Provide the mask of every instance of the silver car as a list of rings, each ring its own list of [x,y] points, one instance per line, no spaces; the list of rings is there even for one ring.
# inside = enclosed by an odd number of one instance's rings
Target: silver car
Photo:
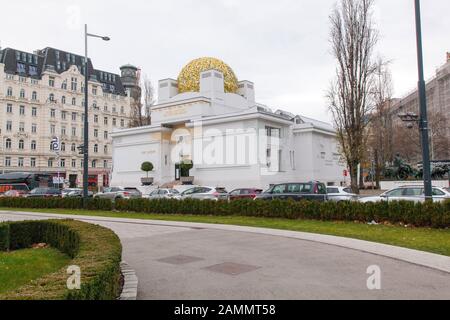
[[[142,194],[135,188],[112,187],[107,187],[101,192],[94,195],[94,198],[108,199],[112,200],[123,199],[128,199],[141,198]]]
[[[345,187],[330,186],[328,187],[327,188],[328,200],[331,201],[337,202],[346,201],[355,201],[359,199],[358,195],[357,195],[353,193],[351,188]]]
[[[148,199],[152,200],[159,199],[178,199],[180,198],[180,194],[176,189],[160,188],[162,189],[157,189],[150,193],[148,197]]]
[[[194,187],[189,189],[188,189],[181,193],[181,199],[188,199],[211,200],[216,201],[221,200],[228,200],[229,196],[228,192],[224,188],[214,187]]]
[[[360,198],[359,201],[365,203],[372,202],[372,203],[384,201],[404,201],[423,202],[425,201],[424,190],[423,186],[414,185],[410,186],[404,186],[396,188],[390,190],[385,192],[378,196],[373,196]],[[433,195],[433,201],[438,202],[442,202],[450,198],[450,192],[444,188],[436,187],[432,187]]]

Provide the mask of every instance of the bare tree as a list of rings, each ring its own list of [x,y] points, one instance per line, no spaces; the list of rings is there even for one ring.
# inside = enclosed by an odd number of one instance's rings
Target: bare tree
[[[393,90],[392,77],[389,68],[389,63],[379,58],[377,63],[377,67],[374,76],[374,80],[371,92],[374,108],[374,109],[371,115],[371,120],[369,129],[370,133],[368,142],[369,148],[374,164],[376,187],[380,189],[380,182],[382,173],[388,161],[392,159],[392,134],[390,122],[391,118],[390,114],[392,101]]]
[[[152,83],[147,75],[144,75],[143,82],[143,101],[144,113],[145,121],[147,125],[151,124],[151,111],[152,107],[155,103],[156,99],[155,98],[155,90],[152,84]]]
[[[370,93],[374,74],[376,70],[376,64],[373,60],[373,53],[378,37],[372,19],[372,9],[374,0],[341,0],[330,16],[331,26],[330,38],[332,45],[332,52],[337,61],[336,76],[328,93],[328,97],[330,105],[330,110],[333,116],[339,143],[350,172],[351,186],[354,192],[359,193],[357,177],[358,166],[362,161],[365,151],[364,143],[369,114],[371,110]]]
[[[141,85],[141,90],[139,93],[139,97],[133,100],[132,111],[132,119],[130,122],[130,127],[136,127],[143,126],[151,124],[151,107],[154,105],[155,101],[154,95],[155,91],[153,86],[148,76],[144,75]]]

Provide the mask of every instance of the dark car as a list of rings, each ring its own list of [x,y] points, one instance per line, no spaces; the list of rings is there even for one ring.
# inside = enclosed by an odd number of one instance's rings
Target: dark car
[[[60,189],[52,188],[36,188],[26,195],[27,198],[45,198],[62,197],[62,194]]]
[[[262,200],[272,200],[276,199],[285,200],[295,200],[293,201],[307,200],[318,201],[323,202],[327,200],[327,194],[326,187],[323,183],[317,182],[308,182],[306,183],[286,183],[274,185],[266,191],[259,195],[255,197],[255,199]]]
[[[244,188],[240,189],[236,189],[230,192],[229,195],[229,199],[230,201],[242,199],[253,199],[257,196],[262,193],[263,189],[247,188]]]

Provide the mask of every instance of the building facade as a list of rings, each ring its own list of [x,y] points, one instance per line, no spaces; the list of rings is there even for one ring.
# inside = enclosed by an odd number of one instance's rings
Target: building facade
[[[1,148],[0,161],[0,172],[32,172],[47,173],[53,176],[59,176],[68,187],[82,186],[83,156],[77,148],[83,144],[84,100],[84,57],[68,52],[51,48],[47,48],[30,53],[8,48],[0,50],[0,131]],[[124,128],[128,126],[132,110],[133,100],[131,93],[137,91],[137,68],[128,65],[121,67],[121,75],[95,69],[90,59],[88,59],[89,85],[89,183],[91,188],[95,189],[109,184],[112,161],[111,138],[110,133],[116,128]],[[51,142],[56,136],[60,141],[59,153],[52,149]],[[122,80],[122,76],[126,77],[126,84]]]
[[[426,95],[429,124],[431,153],[435,160],[439,160],[450,159],[450,53],[447,53],[447,60],[445,64],[436,70],[436,75],[426,82]],[[418,91],[415,90],[400,99],[394,99],[391,108],[392,125],[395,127],[401,125],[400,114],[413,113],[419,115],[420,111]],[[435,146],[434,143],[439,143],[439,146]],[[433,149],[439,150],[435,153]]]
[[[152,109],[152,124],[144,127],[114,130],[112,134],[113,144],[113,161],[112,186],[141,186],[141,179],[147,175],[140,170],[142,162],[149,161],[155,168],[150,174],[156,186],[172,185],[179,184],[183,178],[194,179],[193,184],[232,189],[242,187],[256,187],[265,188],[272,184],[284,182],[300,182],[319,180],[330,185],[337,185],[344,182],[343,172],[345,167],[338,150],[335,132],[332,125],[279,110],[275,111],[255,101],[255,85],[249,81],[239,81],[230,67],[218,59],[212,58],[201,58],[191,62],[183,68],[177,80],[167,79],[159,81],[158,102]],[[183,172],[183,163],[192,163],[193,168]]]

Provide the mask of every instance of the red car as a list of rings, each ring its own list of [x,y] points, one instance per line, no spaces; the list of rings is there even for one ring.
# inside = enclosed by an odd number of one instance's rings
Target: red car
[[[2,197],[9,197],[13,198],[18,197],[22,197],[28,193],[28,192],[21,190],[10,190],[0,195]]]
[[[254,199],[257,195],[261,194],[263,190],[262,189],[250,188],[243,188],[241,189],[236,189],[230,192],[229,195],[229,199],[230,201],[242,199]]]

